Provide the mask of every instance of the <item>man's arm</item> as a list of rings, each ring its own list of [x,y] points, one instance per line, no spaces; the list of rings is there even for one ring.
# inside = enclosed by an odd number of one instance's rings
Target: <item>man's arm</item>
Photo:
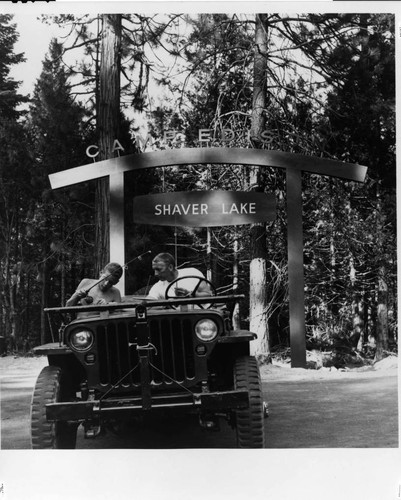
[[[87,288],[91,282],[91,280],[89,279],[83,279],[78,286],[77,289],[71,297],[66,302],[66,306],[68,307],[77,305],[81,299],[87,296]]]
[[[191,295],[192,291],[196,289],[195,297],[211,296],[212,294],[209,284],[205,281],[205,278],[202,272],[195,268],[192,268],[188,277],[188,279],[195,282],[195,286],[192,285],[192,287],[190,290],[185,287],[186,283],[185,280],[186,276],[184,274],[182,277],[182,282],[181,282],[184,286],[180,287],[176,287],[174,290],[177,297],[186,297]],[[201,281],[197,281],[198,277]],[[192,275],[194,278],[189,277]]]
[[[161,298],[160,289],[159,291],[160,286],[157,285],[161,282],[157,282],[151,287],[146,297],[152,300],[162,300],[166,297],[162,296]]]
[[[199,287],[197,288],[196,295],[197,297],[208,296],[212,295],[211,288],[210,290],[210,285],[206,282],[205,281],[201,281]]]

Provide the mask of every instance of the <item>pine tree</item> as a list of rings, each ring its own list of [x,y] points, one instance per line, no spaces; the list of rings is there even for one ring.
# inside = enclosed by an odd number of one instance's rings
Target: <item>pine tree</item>
[[[14,45],[18,38],[18,33],[10,15],[0,15],[0,192],[0,248],[1,262],[0,297],[1,301],[0,320],[1,329],[10,349],[16,349],[22,344],[21,325],[21,313],[23,309],[20,299],[20,294],[22,286],[21,274],[23,270],[26,245],[20,230],[26,213],[26,201],[28,197],[30,187],[29,180],[29,148],[22,125],[18,120],[22,115],[17,106],[27,99],[18,94],[19,83],[14,81],[9,75],[12,66],[25,60],[23,54],[14,54]]]
[[[83,122],[84,112],[81,106],[75,103],[71,95],[67,75],[61,59],[61,45],[55,40],[51,40],[49,51],[43,63],[43,69],[34,89],[28,122],[34,148],[35,156],[33,182],[35,187],[29,213],[28,221],[31,241],[35,241],[40,251],[36,256],[39,271],[38,276],[41,288],[41,311],[55,301],[57,305],[61,305],[65,299],[67,276],[87,252],[82,246],[80,235],[88,234],[93,241],[93,219],[83,202],[90,203],[90,196],[83,197],[83,190],[79,188],[68,192],[63,190],[55,192],[50,190],[48,175],[56,171],[78,166],[84,162],[84,143]],[[42,311],[41,322],[41,342],[48,341],[47,320]]]
[[[375,308],[379,297],[379,316],[384,322],[386,303],[393,309],[395,291],[394,287],[395,235],[392,194],[388,189],[394,181],[394,15],[329,14],[292,15],[266,14],[265,35],[268,42],[264,117],[272,138],[266,148],[338,159],[368,165],[371,182],[360,186],[335,180],[304,175],[304,194],[305,256],[308,317],[308,339],[312,339],[315,332],[322,327],[322,337],[332,337],[329,346],[338,332],[346,344],[354,342],[353,323],[367,335],[374,327]],[[197,128],[212,128],[217,131],[225,125],[233,130],[249,127],[251,114],[250,100],[252,57],[250,39],[252,19],[213,15],[200,15],[193,22],[194,32],[182,45],[188,64],[188,78],[185,82],[187,100],[180,95],[181,102],[190,103],[191,109],[175,108],[187,124],[189,143],[198,146]],[[275,189],[278,201],[277,222],[270,227],[266,243],[271,264],[266,271],[276,291],[274,300],[267,308],[273,312],[269,322],[274,331],[274,341],[286,343],[285,324],[288,318],[285,271],[286,224],[283,206],[283,179],[279,172],[266,169],[264,173],[264,189]],[[351,313],[352,308],[361,310],[362,300],[367,300],[364,312],[365,325]],[[245,145],[235,141],[223,143],[217,139],[207,145]],[[202,179],[202,170],[197,168],[198,182],[193,174],[191,181],[194,186]],[[242,85],[235,87],[233,76],[241,72]],[[229,38],[233,25],[237,28],[236,40]],[[224,175],[226,189],[231,179]],[[216,176],[223,187],[222,175]],[[379,242],[375,253],[374,242]]]
[[[18,95],[18,88],[20,83],[13,80],[9,75],[11,67],[25,61],[24,54],[16,54],[13,52],[15,43],[17,42],[19,36],[16,30],[16,25],[12,23],[13,16],[10,15],[0,14],[0,103],[0,113],[1,121],[19,118],[21,112],[17,110],[18,105],[27,100],[26,96]]]
[[[334,183],[334,196],[341,197],[346,209],[336,211],[334,230],[340,235],[339,226],[348,228],[347,235],[336,243],[336,272],[343,289],[336,287],[337,292],[343,303],[341,310],[346,317],[352,333],[347,339],[354,347],[358,342],[360,350],[367,341],[367,333],[374,334],[377,344],[376,359],[381,359],[389,348],[389,342],[396,332],[390,332],[388,317],[389,311],[395,311],[395,257],[396,253],[395,228],[395,100],[394,15],[363,14],[351,16],[356,28],[350,38],[336,53],[336,69],[342,76],[329,94],[326,114],[327,124],[325,142],[327,151],[348,161],[353,161],[368,165],[368,181],[365,189],[351,187],[338,194]],[[359,307],[354,313],[349,305],[360,302],[360,296],[371,310],[372,323]],[[352,272],[353,287],[344,287],[345,278],[340,275]],[[342,262],[349,262],[348,269],[343,267]],[[359,331],[354,331],[353,324],[359,325]]]

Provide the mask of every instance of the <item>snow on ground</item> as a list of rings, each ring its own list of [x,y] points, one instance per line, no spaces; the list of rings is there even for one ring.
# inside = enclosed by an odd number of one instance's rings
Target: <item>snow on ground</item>
[[[26,372],[33,372],[37,371],[39,373],[43,367],[47,365],[47,357],[43,356],[19,356],[9,355],[0,358],[0,372],[1,376],[5,376],[9,375],[13,372],[19,372],[22,374]]]
[[[398,356],[390,356],[370,366],[366,366],[354,368],[337,369],[334,367],[324,367],[317,369],[291,368],[290,361],[289,363],[273,361],[272,364],[260,366],[261,376],[263,381],[273,380],[277,381],[280,380],[309,379],[327,379],[357,377],[377,377],[393,375],[397,375],[398,371]]]
[[[275,361],[271,364],[261,366],[261,376],[263,381],[273,380],[278,381],[283,380],[328,379],[354,377],[377,377],[393,375],[397,375],[398,369],[398,358],[395,356],[390,356],[370,366],[346,369],[337,369],[333,367],[324,367],[317,369],[291,368],[289,361],[288,363]],[[0,372],[1,376],[9,376],[15,374],[21,375],[35,372],[39,373],[43,367],[47,365],[47,358],[44,356],[16,356],[10,355],[0,358]]]

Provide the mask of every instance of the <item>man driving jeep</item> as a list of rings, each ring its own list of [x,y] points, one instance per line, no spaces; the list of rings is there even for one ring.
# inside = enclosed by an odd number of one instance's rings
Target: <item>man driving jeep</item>
[[[160,253],[152,260],[152,267],[154,274],[159,280],[156,284],[152,286],[149,292],[148,297],[155,300],[164,300],[167,288],[175,280],[180,279],[176,287],[173,286],[169,291],[169,295],[177,297],[184,297],[189,296],[196,288],[195,296],[199,297],[212,295],[210,288],[207,282],[198,280],[198,277],[203,280],[205,279],[203,273],[194,267],[188,268],[177,269],[174,257],[168,253]]]

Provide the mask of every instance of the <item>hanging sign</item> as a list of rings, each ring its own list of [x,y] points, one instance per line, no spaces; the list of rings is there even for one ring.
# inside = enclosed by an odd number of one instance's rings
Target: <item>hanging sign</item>
[[[275,195],[256,192],[212,191],[192,191],[190,192],[173,192],[135,197],[133,201],[134,223],[170,226],[209,227],[248,224],[275,220]]]

